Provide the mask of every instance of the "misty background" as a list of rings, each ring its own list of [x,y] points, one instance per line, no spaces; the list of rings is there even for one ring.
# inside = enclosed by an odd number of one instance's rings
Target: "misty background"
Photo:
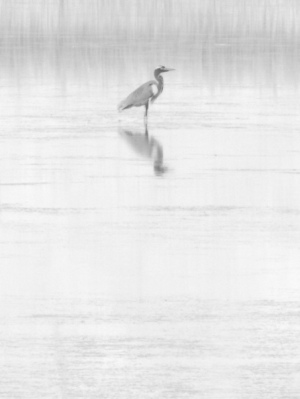
[[[2,399],[113,398],[298,399],[300,394],[299,353],[300,249],[300,169],[299,64],[300,2],[295,0],[0,0],[0,395]],[[153,69],[160,64],[177,69],[165,75],[164,92],[150,108],[147,130],[143,122],[143,109],[135,107],[118,115],[117,104],[139,85],[153,78]]]

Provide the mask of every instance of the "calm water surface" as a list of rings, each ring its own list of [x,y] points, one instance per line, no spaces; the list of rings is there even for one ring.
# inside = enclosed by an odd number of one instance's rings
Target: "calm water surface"
[[[142,24],[135,15],[137,2],[130,0],[129,12],[116,0],[115,4],[130,22],[125,36],[121,21],[108,29],[96,2],[86,9],[83,2],[47,2],[48,8],[31,7],[27,1],[21,1],[16,15],[5,1],[0,2],[7,14],[2,20],[2,41],[0,47],[0,326],[0,396],[4,398],[117,398],[297,399],[300,393],[299,347],[300,277],[300,178],[299,55],[297,51],[297,17],[300,7],[292,1],[272,7],[265,1],[262,8],[234,6],[234,2],[226,2],[228,12],[221,18],[222,2],[194,2],[197,16],[207,22],[199,28],[191,10],[179,2],[183,17],[164,25],[167,13],[179,15],[168,0],[163,2],[165,9],[148,8],[149,21]],[[175,67],[177,71],[165,75],[165,91],[149,111],[148,138],[143,123],[143,110],[138,108],[117,114],[116,104],[138,85],[152,78],[153,69],[159,64]],[[102,1],[109,20],[113,11],[108,2]],[[156,32],[151,22],[158,14]]]

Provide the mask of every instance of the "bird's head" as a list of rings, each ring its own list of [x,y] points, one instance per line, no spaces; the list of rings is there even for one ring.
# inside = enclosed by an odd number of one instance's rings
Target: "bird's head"
[[[162,73],[172,71],[176,69],[166,67],[161,65],[156,68],[155,69],[154,73],[158,75]]]

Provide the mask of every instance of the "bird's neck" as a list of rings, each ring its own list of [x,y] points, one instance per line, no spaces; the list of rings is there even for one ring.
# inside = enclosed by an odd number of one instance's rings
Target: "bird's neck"
[[[156,78],[158,82],[158,86],[160,94],[163,90],[164,84],[164,82],[163,77],[160,75],[159,74],[157,78]]]
[[[163,89],[164,81],[162,76],[158,73],[155,71],[154,75],[156,80],[158,81],[158,86],[160,93]]]
[[[153,101],[162,93],[164,85],[164,81],[162,76],[158,73],[157,74],[155,70],[154,74],[156,81],[157,79],[158,85],[158,91],[156,95],[152,98],[152,102]]]

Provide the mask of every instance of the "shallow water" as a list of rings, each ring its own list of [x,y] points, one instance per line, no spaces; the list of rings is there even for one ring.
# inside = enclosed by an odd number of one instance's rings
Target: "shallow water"
[[[151,22],[158,14],[157,8],[149,6],[149,22],[134,24],[137,4],[130,0],[131,7],[122,10],[129,23],[126,35],[117,24],[100,40],[106,22],[88,18],[101,14],[95,1],[89,9],[77,1],[74,10],[70,2],[49,2],[47,12],[20,1],[17,20],[9,17],[13,11],[8,7],[3,21],[0,66],[0,172],[0,296],[0,393],[3,398],[165,397],[170,398],[298,398],[300,390],[298,335],[299,330],[300,198],[299,184],[300,170],[300,120],[298,107],[299,57],[296,44],[298,5],[292,1],[272,7],[234,7],[234,2],[228,2],[226,16],[221,17],[222,3],[217,1],[213,10],[207,1],[195,2],[198,17],[210,15],[214,23],[197,28],[190,9],[180,2],[183,17],[162,28],[163,13],[155,32]],[[177,70],[165,75],[165,90],[150,110],[146,136],[142,108],[131,109],[121,114],[116,113],[116,104],[141,83],[152,78],[153,67],[163,63]],[[55,12],[63,16],[60,25],[56,25]],[[166,11],[178,15],[166,0]],[[107,12],[113,12],[108,2],[102,2]],[[242,30],[241,19],[248,22]]]

